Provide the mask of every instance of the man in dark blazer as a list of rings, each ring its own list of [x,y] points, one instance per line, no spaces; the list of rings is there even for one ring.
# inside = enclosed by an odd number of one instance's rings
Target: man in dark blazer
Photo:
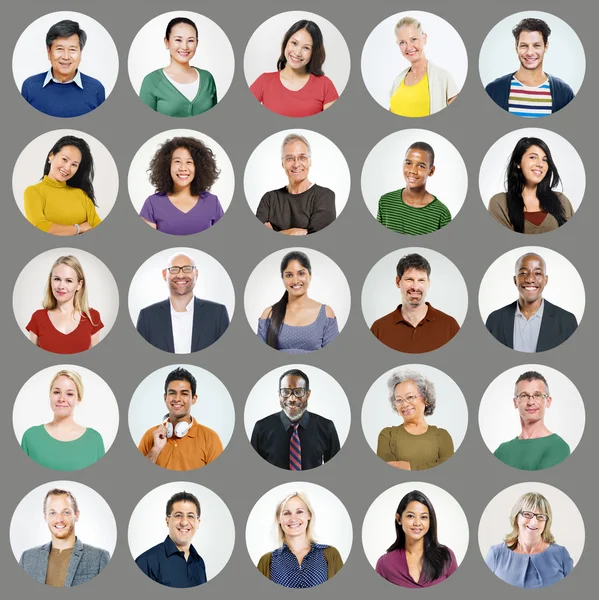
[[[566,341],[574,332],[578,325],[576,318],[573,314],[557,306],[542,298],[543,291],[548,281],[545,260],[537,254],[529,253],[519,258],[515,266],[514,283],[518,290],[518,300],[491,313],[487,318],[486,327],[497,340],[510,348],[526,352],[539,352],[551,349]]]
[[[105,550],[85,544],[75,535],[75,524],[79,518],[79,511],[77,503],[71,492],[59,489],[52,489],[46,495],[44,502],[44,516],[51,534],[51,541],[41,546],[25,550],[20,558],[19,563],[26,573],[39,582],[58,587],[70,587],[82,584],[96,576],[107,564],[110,558],[109,553]]]
[[[225,305],[195,297],[193,292],[198,276],[198,272],[193,258],[183,252],[171,257],[166,268],[161,272],[169,287],[169,298],[144,308],[139,312],[136,329],[144,339],[159,349],[173,353],[185,353],[196,352],[210,346],[222,336],[229,324],[229,317]]]
[[[251,444],[261,457],[272,464],[281,468],[291,470],[307,470],[318,466],[330,460],[340,449],[340,443],[333,421],[307,410],[310,393],[308,376],[299,369],[292,369],[283,373],[279,379],[279,401],[282,410],[256,422],[251,438]]]

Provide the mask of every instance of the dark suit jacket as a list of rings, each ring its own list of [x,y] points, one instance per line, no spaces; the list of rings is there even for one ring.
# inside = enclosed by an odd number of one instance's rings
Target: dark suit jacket
[[[192,337],[191,352],[197,352],[211,345],[221,337],[229,325],[229,317],[225,306],[211,301],[195,298],[194,305]],[[139,313],[136,327],[138,332],[147,342],[164,351],[174,353],[174,342],[172,330],[170,299],[167,299],[144,308]]]
[[[544,299],[544,308],[536,351],[540,352],[552,349],[566,341],[574,332],[578,326],[575,316],[571,313],[555,305]],[[492,312],[487,319],[486,327],[497,340],[508,347],[513,349],[513,335],[515,315],[517,300],[511,304]]]
[[[84,544],[77,537],[69,563],[64,587],[69,587],[79,585],[95,577],[108,563],[110,559],[109,553],[105,550]],[[24,569],[27,574],[40,583],[46,582],[49,555],[51,548],[51,541],[49,543],[24,551],[19,561],[20,566]]]

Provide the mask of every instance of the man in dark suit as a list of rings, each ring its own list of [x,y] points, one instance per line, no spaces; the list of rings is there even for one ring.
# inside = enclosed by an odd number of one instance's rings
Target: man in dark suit
[[[56,587],[69,587],[79,585],[95,577],[107,564],[110,558],[109,553],[105,550],[84,544],[75,536],[75,524],[79,518],[79,509],[75,498],[68,490],[52,489],[46,495],[44,502],[44,517],[51,535],[51,542],[24,551],[19,562],[24,571],[37,581]]]
[[[279,401],[282,410],[256,422],[251,438],[251,444],[259,455],[272,464],[281,468],[291,470],[304,470],[316,467],[331,459],[340,449],[340,443],[333,421],[307,410],[310,393],[308,376],[299,369],[292,369],[283,373],[279,379]]]
[[[161,272],[169,287],[170,295],[168,299],[151,305],[142,309],[139,314],[136,327],[141,336],[152,345],[164,351],[175,353],[185,353],[196,352],[209,346],[221,337],[229,325],[229,317],[225,305],[197,298],[192,294],[198,277],[198,272],[193,258],[183,252],[171,257],[166,268]]]
[[[519,295],[518,300],[491,313],[487,318],[486,327],[497,340],[510,348],[525,352],[539,352],[551,349],[566,341],[574,332],[578,326],[575,315],[543,299],[542,294],[548,280],[546,273],[546,263],[542,257],[533,253],[522,255],[516,262],[514,280]]]

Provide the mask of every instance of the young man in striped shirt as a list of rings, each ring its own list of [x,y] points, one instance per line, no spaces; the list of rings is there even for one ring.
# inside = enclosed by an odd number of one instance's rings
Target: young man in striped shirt
[[[426,189],[427,179],[435,173],[433,148],[425,142],[415,142],[408,148],[402,166],[406,187],[384,194],[379,201],[377,215],[377,220],[389,229],[400,233],[416,235],[430,233],[441,228],[451,221],[451,214],[446,206]]]
[[[488,84],[485,89],[494,102],[510,113],[526,117],[542,117],[558,111],[569,103],[575,97],[572,88],[562,80],[543,71],[543,60],[548,48],[548,40],[551,30],[544,20],[532,18],[525,18],[512,30],[516,43],[516,50],[520,64],[518,71],[501,77]]]

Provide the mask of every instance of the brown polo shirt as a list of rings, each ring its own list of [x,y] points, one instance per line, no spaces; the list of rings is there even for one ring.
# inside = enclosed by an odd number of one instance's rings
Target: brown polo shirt
[[[428,309],[427,314],[415,327],[403,318],[400,305],[391,313],[379,319],[372,324],[371,331],[382,343],[395,350],[407,353],[422,353],[434,350],[442,346],[451,340],[459,330],[459,325],[454,318],[433,307],[430,303],[426,302]]]
[[[161,467],[179,471],[197,469],[216,459],[223,451],[222,443],[217,433],[213,430],[200,424],[194,419],[193,423],[187,434],[182,438],[168,438],[166,445],[158,457],[156,464]],[[153,433],[157,426],[151,428],[145,433],[140,442],[138,448],[146,457],[153,446]]]

